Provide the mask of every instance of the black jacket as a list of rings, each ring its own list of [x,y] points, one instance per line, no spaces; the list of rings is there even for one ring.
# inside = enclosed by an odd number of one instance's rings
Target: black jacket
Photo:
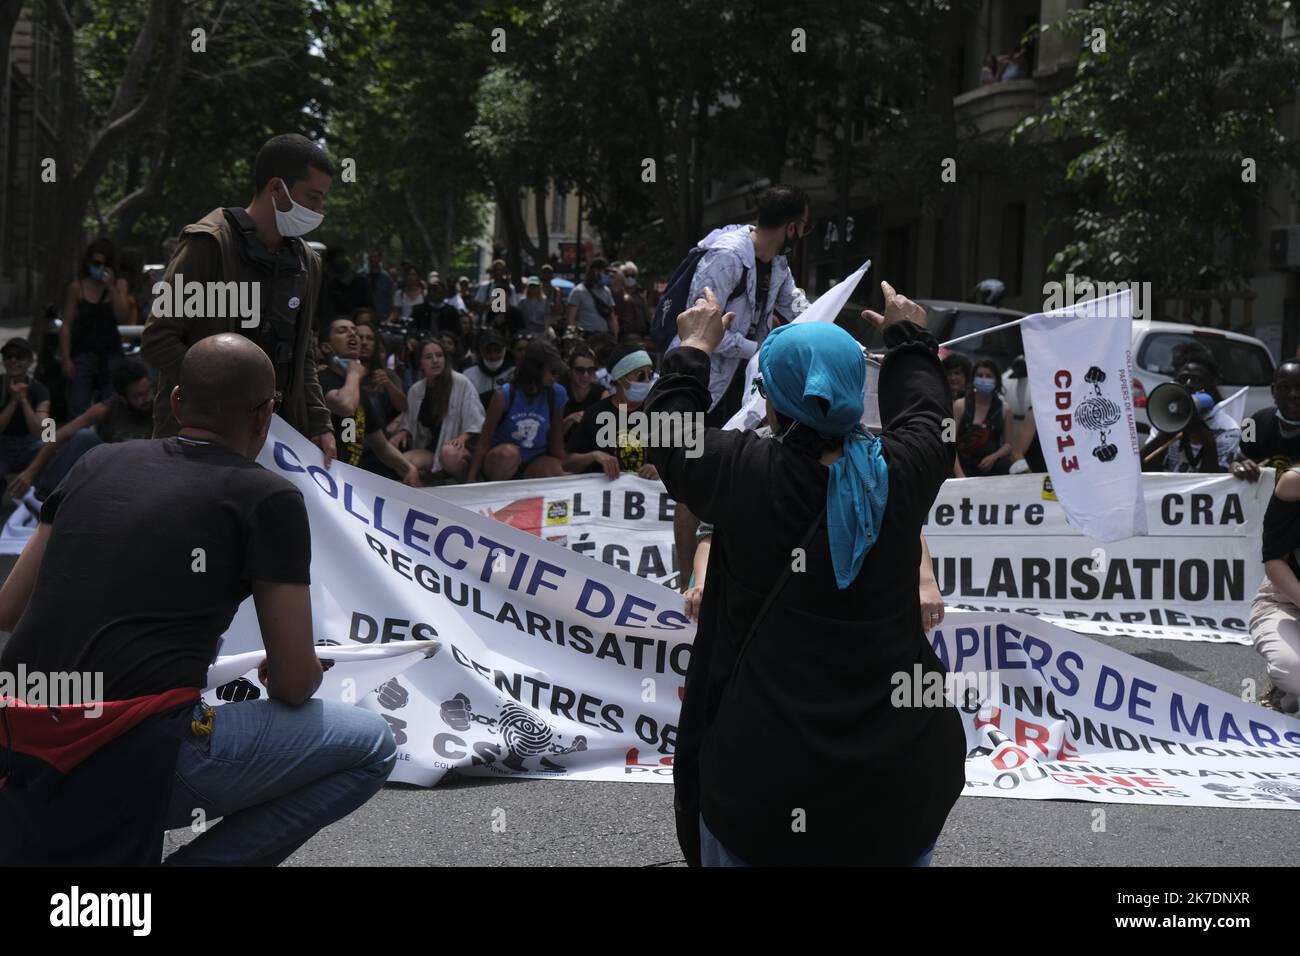
[[[749,644],[734,682],[730,680],[737,646],[814,517],[824,508],[829,473],[799,427],[782,443],[747,432],[707,430],[702,455],[691,459],[683,448],[647,450],[670,494],[715,527],[699,624],[687,676],[674,762],[678,836],[689,863],[698,864],[698,813],[724,846],[750,865],[837,864],[908,864],[933,843],[964,785],[965,733],[955,707],[899,709],[890,705],[894,673],[943,672],[920,626],[919,575],[921,524],[953,463],[954,447],[941,438],[952,405],[933,337],[908,322],[885,330],[888,353],[879,378],[883,450],[889,469],[889,497],[881,532],[850,588],[837,589],[823,516],[807,550],[805,571],[793,574]],[[664,374],[647,400],[647,412],[704,412],[709,406],[707,355],[681,347],[664,357]]]

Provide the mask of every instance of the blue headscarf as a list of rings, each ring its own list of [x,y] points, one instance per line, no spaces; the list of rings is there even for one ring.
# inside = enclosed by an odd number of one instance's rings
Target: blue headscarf
[[[811,428],[824,437],[844,437],[843,455],[831,466],[827,492],[828,535],[838,589],[846,589],[857,576],[865,555],[878,538],[888,495],[888,472],[878,439],[860,425],[867,363],[861,348],[849,333],[830,322],[811,322],[779,326],[767,335],[759,354],[760,369],[768,399],[779,413]]]

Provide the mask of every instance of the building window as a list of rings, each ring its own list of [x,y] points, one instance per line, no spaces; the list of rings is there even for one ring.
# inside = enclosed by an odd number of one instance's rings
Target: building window
[[[552,195],[552,201],[550,230],[554,233],[561,233],[567,231],[566,218],[567,194],[553,190]]]
[[[1026,202],[1016,202],[1003,205],[1001,223],[1000,262],[1000,277],[1006,287],[1006,294],[1010,296],[1019,296],[1022,291],[1024,271]]]

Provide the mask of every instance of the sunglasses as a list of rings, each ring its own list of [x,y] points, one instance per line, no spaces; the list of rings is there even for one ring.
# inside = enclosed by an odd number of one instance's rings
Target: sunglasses
[[[269,402],[273,403],[273,412],[278,412],[282,404],[283,398],[281,391],[276,390],[271,397],[258,403],[249,410],[250,412],[257,412]]]
[[[576,375],[589,375],[594,374],[595,368],[594,366],[572,366],[572,372]]]
[[[642,368],[628,374],[626,377],[631,381],[636,382],[644,382],[650,380],[652,373],[649,368]]]

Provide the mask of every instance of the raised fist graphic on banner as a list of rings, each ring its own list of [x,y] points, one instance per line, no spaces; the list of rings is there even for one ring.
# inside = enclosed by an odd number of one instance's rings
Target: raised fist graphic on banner
[[[460,693],[450,700],[443,702],[440,708],[440,713],[443,721],[454,730],[463,732],[470,728],[472,716],[469,699],[465,694]]]

